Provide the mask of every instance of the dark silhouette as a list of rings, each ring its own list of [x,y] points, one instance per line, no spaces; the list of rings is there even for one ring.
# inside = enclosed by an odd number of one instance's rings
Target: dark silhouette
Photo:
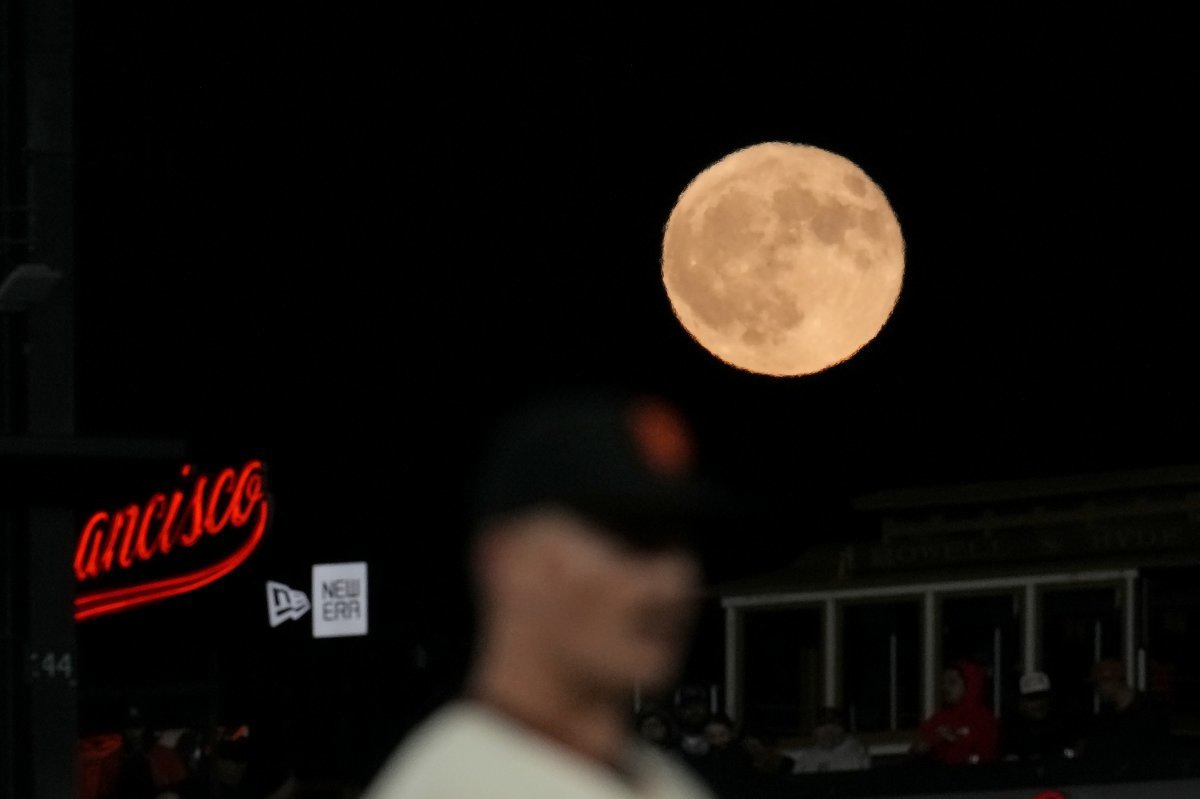
[[[688,685],[680,689],[675,711],[679,732],[678,749],[686,760],[695,766],[708,754],[709,744],[704,734],[704,726],[710,715],[709,704],[709,695],[707,689],[700,685]]]
[[[139,707],[131,706],[126,709],[122,730],[122,744],[119,767],[114,786],[110,795],[111,799],[152,799],[156,796],[155,784],[149,752],[153,741],[143,713]]]
[[[1072,756],[1075,742],[1063,717],[1056,708],[1049,678],[1044,672],[1034,671],[1022,676],[1019,685],[1019,695],[1015,715],[1005,718],[1001,725],[1001,752],[1005,759],[1026,762],[1051,762]]]
[[[635,727],[638,734],[642,739],[664,749],[675,750],[678,742],[678,731],[673,716],[663,708],[653,705],[645,708],[637,714],[635,721]]]
[[[714,789],[718,796],[728,795],[755,775],[752,757],[744,742],[734,721],[724,714],[717,713],[709,716],[703,726],[703,734],[708,747],[706,754],[695,761],[695,767]]]
[[[1081,745],[1082,755],[1089,762],[1119,769],[1163,754],[1170,740],[1168,720],[1164,710],[1147,695],[1134,689],[1126,680],[1122,663],[1114,659],[1104,659],[1094,665],[1092,677],[1094,688],[1101,704],[1100,712],[1095,716],[1087,730]]]

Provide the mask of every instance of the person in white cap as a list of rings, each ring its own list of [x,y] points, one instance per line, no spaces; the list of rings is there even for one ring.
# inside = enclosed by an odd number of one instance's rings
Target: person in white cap
[[[1028,762],[1047,762],[1074,756],[1073,741],[1061,716],[1054,705],[1050,680],[1047,674],[1041,671],[1029,671],[1022,675],[1019,681],[1019,695],[1016,715],[1003,719],[1001,726],[1001,754],[1004,759]]]
[[[710,494],[691,479],[693,446],[689,431],[674,408],[658,399],[591,394],[535,406],[504,429],[484,470],[470,557],[478,605],[478,633],[471,672],[461,696],[438,710],[409,735],[369,787],[364,799],[711,799],[710,789],[678,758],[637,736],[630,712],[635,691],[668,691],[686,648],[701,586],[698,562],[686,540]]]

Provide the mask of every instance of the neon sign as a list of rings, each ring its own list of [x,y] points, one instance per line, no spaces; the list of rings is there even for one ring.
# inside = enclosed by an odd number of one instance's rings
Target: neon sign
[[[77,543],[74,566],[77,582],[80,586],[107,575],[133,569],[140,563],[163,562],[174,552],[193,548],[208,536],[217,536],[230,531],[246,531],[246,537],[236,548],[214,563],[180,574],[110,589],[85,591],[76,595],[74,617],[79,621],[143,605],[194,590],[220,579],[246,560],[263,538],[269,514],[269,502],[264,483],[264,467],[261,461],[251,460],[238,469],[226,468],[215,475],[197,474],[190,487],[153,495],[143,504],[132,504],[114,511],[96,511],[86,521]],[[179,475],[186,479],[192,478],[192,466],[184,465]]]

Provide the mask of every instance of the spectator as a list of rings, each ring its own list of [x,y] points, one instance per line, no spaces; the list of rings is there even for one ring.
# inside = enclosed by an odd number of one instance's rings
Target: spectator
[[[246,777],[250,762],[249,741],[245,738],[225,738],[218,741],[214,748],[211,767],[213,782],[213,795],[222,799],[240,799],[251,795]]]
[[[292,771],[289,758],[280,750],[279,743],[269,735],[264,739],[261,733],[242,734],[244,728],[233,735],[220,738],[214,750],[211,770],[213,780],[212,795],[224,799],[293,799],[299,791],[299,784]]]
[[[1166,715],[1158,704],[1128,684],[1121,662],[1115,659],[1105,659],[1096,663],[1093,668],[1092,679],[1095,692],[1101,703],[1101,710],[1094,718],[1082,743],[1082,755],[1092,762],[1122,767],[1160,753],[1169,740],[1169,728]]]
[[[792,752],[791,756],[795,763],[793,773],[805,773],[869,769],[871,762],[866,747],[855,737],[848,732],[840,708],[826,706],[819,711],[813,733],[813,745]]]
[[[174,736],[174,742],[172,748],[183,765],[186,775],[183,781],[175,786],[175,793],[182,799],[208,799],[210,792],[207,782],[207,776],[202,768],[203,760],[203,745],[199,731],[193,727],[177,731],[178,734],[170,737],[160,737],[160,743],[169,744]]]
[[[676,716],[679,728],[679,748],[686,760],[694,764],[707,755],[709,744],[704,734],[704,726],[710,715],[708,690],[699,685],[690,685],[681,689],[676,707]]]
[[[927,757],[940,764],[955,766],[996,761],[998,754],[998,727],[995,715],[985,704],[985,671],[980,665],[968,660],[959,660],[943,671],[941,683],[942,706],[919,726],[912,752],[920,757]]]
[[[112,795],[118,779],[122,758],[122,735],[118,733],[88,735],[80,740],[77,752],[77,759],[80,776],[79,799],[109,799]]]
[[[1005,719],[1001,725],[1001,751],[1005,759],[1026,762],[1046,762],[1073,755],[1073,742],[1066,725],[1054,704],[1049,676],[1039,671],[1031,671],[1021,676],[1019,683],[1019,693],[1016,716]]]
[[[737,731],[734,723],[729,717],[722,713],[716,713],[709,716],[703,727],[703,735],[709,747],[709,751],[716,749],[727,749],[734,743],[737,737]]]
[[[663,709],[656,706],[644,708],[637,716],[635,724],[638,735],[644,740],[664,749],[675,751],[678,741],[678,735],[674,720],[670,714]]]
[[[180,796],[189,775],[187,762],[175,747],[183,730],[170,730],[153,737],[152,742],[146,750],[146,757],[150,767],[152,779],[156,791],[159,796]]]
[[[743,746],[750,754],[753,771],[756,775],[764,777],[777,777],[794,773],[795,767],[795,760],[778,746],[778,740],[776,736],[763,732],[751,732],[744,735],[742,740]]]
[[[744,784],[754,773],[752,756],[743,743],[733,720],[721,713],[710,714],[703,727],[703,734],[707,744],[707,753],[695,763],[698,772],[706,778],[718,796],[728,795]]]
[[[82,795],[96,799],[189,799],[196,795],[188,764],[174,746],[183,730],[170,730],[164,733],[154,733],[141,708],[130,704],[125,709],[121,722],[122,729],[120,735],[102,736],[104,757],[103,764],[91,763],[83,778]],[[88,746],[89,761],[96,759],[97,746]]]
[[[129,706],[125,712],[122,728],[122,744],[120,761],[114,787],[110,796],[114,799],[153,799],[156,794],[153,771],[148,754],[152,739],[143,714],[138,706]]]

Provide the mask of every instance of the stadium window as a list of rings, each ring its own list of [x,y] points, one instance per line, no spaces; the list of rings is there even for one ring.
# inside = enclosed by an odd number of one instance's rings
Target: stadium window
[[[986,694],[987,702],[1001,717],[1014,700],[1015,689],[1023,668],[1023,655],[1021,643],[1020,604],[1015,589],[993,593],[942,594],[939,605],[939,638],[940,666],[961,659],[971,659],[987,670],[989,681]]]
[[[843,703],[851,731],[867,733],[913,730],[919,724],[921,713],[921,606],[919,597],[885,602],[845,602],[840,607],[841,628],[840,665]]]
[[[1142,615],[1145,656],[1145,690],[1170,710],[1173,732],[1179,735],[1200,736],[1200,568],[1188,567],[1152,571],[1144,575]]]
[[[744,728],[757,735],[779,738],[790,738],[806,734],[812,729],[823,692],[822,661],[822,616],[820,607],[807,606],[746,611],[744,615],[743,640],[744,644],[743,711]]]
[[[1048,587],[1042,590],[1039,600],[1041,669],[1049,675],[1062,711],[1071,719],[1081,723],[1097,711],[1097,701],[1090,682],[1092,665],[1101,658],[1123,658],[1122,633],[1122,589],[1118,584],[1082,588]]]

